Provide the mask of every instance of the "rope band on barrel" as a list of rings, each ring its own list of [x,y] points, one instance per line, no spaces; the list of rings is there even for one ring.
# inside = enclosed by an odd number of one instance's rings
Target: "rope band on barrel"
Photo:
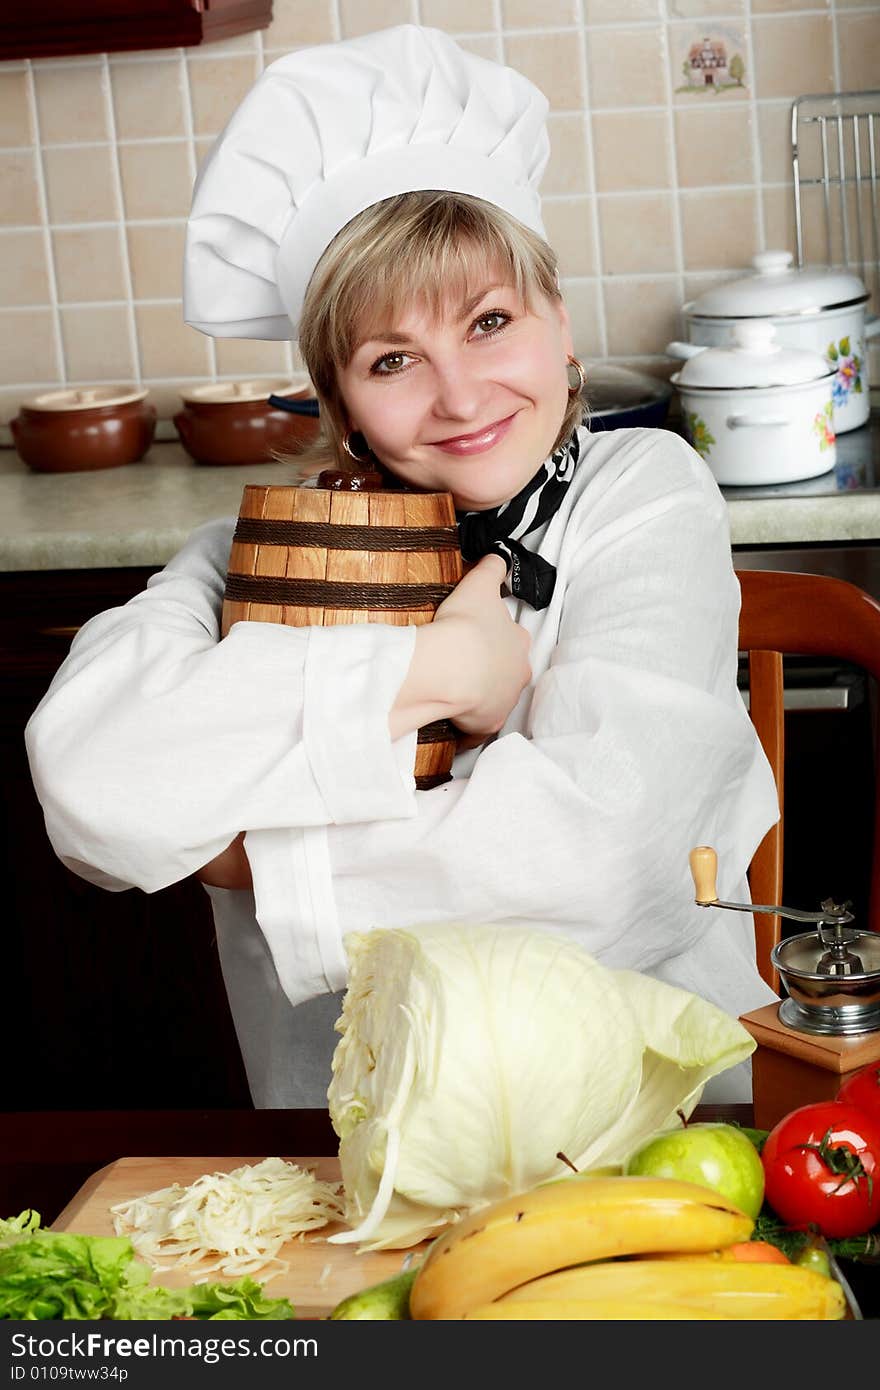
[[[338,550],[389,551],[420,551],[459,550],[458,527],[404,527],[347,525],[331,523],[248,518],[239,517],[233,539],[241,543],[272,544],[292,546],[310,546]]]
[[[417,743],[424,744],[452,741],[456,741],[458,737],[458,731],[452,722],[448,720],[438,720],[418,728]]]
[[[225,599],[232,601],[308,607],[327,607],[340,609],[407,610],[434,609],[454,590],[455,584],[373,584],[250,576],[230,573],[226,579]]]

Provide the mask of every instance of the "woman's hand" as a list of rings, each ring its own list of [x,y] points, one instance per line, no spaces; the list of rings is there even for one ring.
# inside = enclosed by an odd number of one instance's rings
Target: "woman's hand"
[[[200,882],[212,886],[229,889],[244,889],[252,887],[252,880],[250,866],[244,848],[244,832],[241,832],[226,849],[196,872],[195,876]]]
[[[465,735],[477,736],[477,741],[500,730],[531,676],[528,634],[512,620],[499,589],[507,571],[503,559],[495,554],[484,556],[463,578],[437,610],[431,624],[418,628],[415,655],[388,720],[393,739],[440,718],[452,719]]]

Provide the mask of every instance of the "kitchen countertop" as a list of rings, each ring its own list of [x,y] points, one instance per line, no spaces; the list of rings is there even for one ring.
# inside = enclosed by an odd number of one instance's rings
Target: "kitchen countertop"
[[[156,442],[141,463],[114,468],[64,474],[33,473],[12,449],[0,449],[0,572],[162,566],[172,557],[195,527],[215,517],[237,515],[245,483],[295,483],[291,466],[280,464],[214,467],[195,464],[178,442]],[[824,476],[798,483],[723,489],[729,508],[733,546],[880,540],[880,408],[873,408],[870,424],[838,437],[837,466]]]

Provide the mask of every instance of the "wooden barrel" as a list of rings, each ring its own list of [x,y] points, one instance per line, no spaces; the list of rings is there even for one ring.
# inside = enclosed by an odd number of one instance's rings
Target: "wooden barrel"
[[[221,622],[222,637],[238,620],[265,621],[300,626],[381,622],[399,625],[426,624],[463,575],[452,494],[383,489],[380,474],[352,475],[331,471],[320,475],[319,486],[245,485],[230,556]],[[414,774],[417,788],[426,789],[449,780],[458,734],[452,722],[441,720],[418,729]],[[361,478],[373,481],[364,488]]]

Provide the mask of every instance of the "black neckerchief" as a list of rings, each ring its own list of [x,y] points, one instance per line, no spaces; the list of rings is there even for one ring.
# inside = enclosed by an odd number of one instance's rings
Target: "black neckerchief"
[[[522,538],[543,525],[555,514],[572,480],[580,454],[578,435],[576,430],[569,440],[554,451],[525,486],[514,498],[498,507],[481,511],[456,512],[463,560],[475,561],[490,553],[500,554],[508,566],[508,587],[513,595],[522,599],[536,610],[548,607],[555,586],[556,568],[520,543]]]

